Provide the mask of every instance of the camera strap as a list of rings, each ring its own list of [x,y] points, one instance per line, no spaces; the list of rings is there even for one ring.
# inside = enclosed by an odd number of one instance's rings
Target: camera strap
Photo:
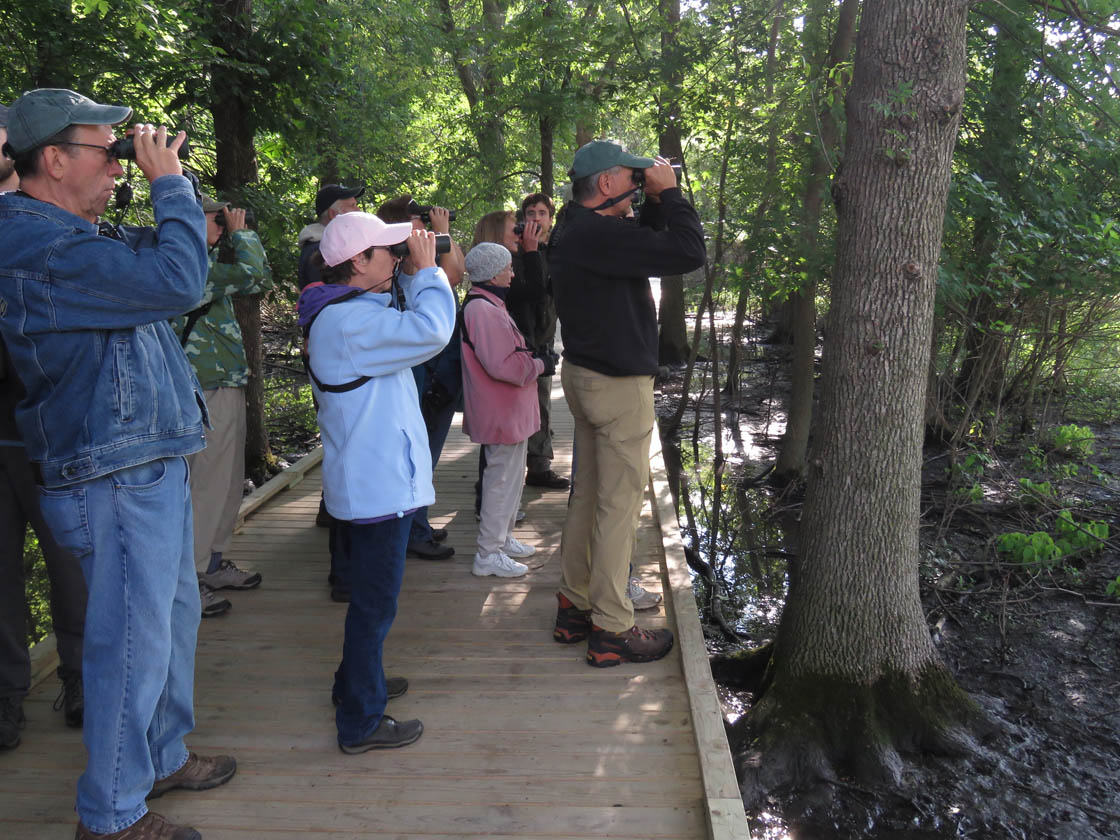
[[[636,186],[626,192],[613,198],[609,199],[596,206],[588,209],[594,212],[600,211],[614,206],[630,198],[641,190],[641,186]]]

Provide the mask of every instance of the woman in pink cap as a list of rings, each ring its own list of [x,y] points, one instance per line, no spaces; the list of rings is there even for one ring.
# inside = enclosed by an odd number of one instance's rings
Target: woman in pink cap
[[[336,521],[331,530],[343,560],[350,593],[342,657],[332,689],[340,749],[348,754],[407,745],[418,739],[423,730],[420,720],[398,721],[384,713],[387,700],[405,693],[408,681],[399,677],[386,680],[382,667],[382,646],[396,613],[412,513],[435,500],[430,455],[411,368],[436,354],[449,341],[456,318],[456,303],[445,273],[436,266],[434,234],[413,230],[411,223],[387,224],[372,214],[353,212],[337,216],[326,227],[320,244],[321,282],[309,284],[299,296],[299,320],[308,343],[309,365],[324,448],[323,479],[325,506]],[[400,258],[390,248],[405,241],[416,273],[400,280],[406,307],[398,309],[394,283]]]

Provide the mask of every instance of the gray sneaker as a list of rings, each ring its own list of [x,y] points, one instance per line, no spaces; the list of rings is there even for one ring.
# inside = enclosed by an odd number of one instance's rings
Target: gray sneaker
[[[227,559],[222,559],[216,571],[212,573],[201,573],[198,579],[214,590],[228,589],[245,590],[254,588],[260,584],[262,580],[260,573],[241,570],[236,564]]]
[[[645,590],[639,583],[637,578],[630,578],[628,586],[628,596],[632,602],[634,610],[648,610],[658,607],[662,600],[662,594]]]
[[[201,614],[203,618],[220,615],[228,611],[232,605],[230,601],[219,595],[209,586],[200,579],[199,582],[199,590],[201,605]]]

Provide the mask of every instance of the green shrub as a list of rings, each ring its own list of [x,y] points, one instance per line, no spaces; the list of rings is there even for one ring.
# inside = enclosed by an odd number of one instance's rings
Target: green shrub
[[[1079,460],[1084,460],[1093,455],[1095,436],[1090,428],[1073,424],[1068,424],[1055,427],[1050,433],[1049,438],[1050,447],[1055,452]]]

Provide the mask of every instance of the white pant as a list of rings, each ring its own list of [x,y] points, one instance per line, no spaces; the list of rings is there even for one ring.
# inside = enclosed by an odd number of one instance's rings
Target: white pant
[[[486,467],[483,475],[480,520],[477,545],[479,554],[484,557],[500,551],[508,538],[512,535],[524,484],[527,446],[527,440],[512,445],[498,444],[485,444]]]

